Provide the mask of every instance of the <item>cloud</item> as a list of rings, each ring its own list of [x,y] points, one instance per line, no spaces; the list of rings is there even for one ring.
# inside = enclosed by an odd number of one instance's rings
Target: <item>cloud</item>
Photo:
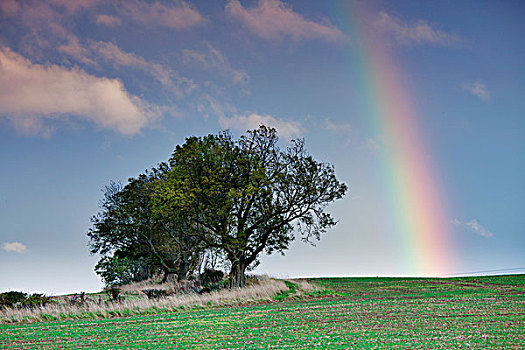
[[[349,145],[355,143],[357,136],[357,132],[355,128],[351,124],[347,123],[338,123],[334,122],[329,118],[325,118],[322,122],[320,126],[331,134],[343,140],[346,145]]]
[[[55,65],[45,65],[35,64],[9,49],[0,49],[0,116],[5,117],[22,131],[34,134],[51,132],[49,128],[45,126],[45,121],[54,120],[68,120],[69,116],[74,116],[79,119],[90,121],[101,127],[110,129],[125,135],[132,135],[137,133],[151,121],[151,113],[147,112],[146,104],[137,97],[128,94],[119,80],[95,77],[79,69],[69,69]]]
[[[149,74],[162,84],[163,86],[172,90],[180,97],[196,88],[196,84],[191,79],[180,77],[177,72],[174,71],[157,63],[147,61],[143,58],[132,53],[126,52],[121,49],[115,44],[106,42],[91,42],[91,48],[105,60],[116,66],[130,67],[142,70]]]
[[[226,6],[226,12],[234,18],[240,21],[250,30],[255,34],[266,40],[276,40],[280,41],[286,37],[288,37],[296,41],[304,39],[319,39],[331,42],[346,40],[346,35],[339,29],[327,20],[320,23],[307,20],[301,15],[295,12],[289,7],[279,0],[259,0],[257,7],[251,8],[244,8],[238,0],[229,0]]]
[[[79,43],[78,38],[69,33],[67,45],[58,46],[58,50],[65,53],[79,62],[95,67],[99,66],[98,62],[103,61],[108,62],[117,68],[122,67],[127,67],[144,71],[151,76],[165,87],[169,89],[179,97],[189,93],[196,88],[196,84],[190,79],[182,77],[175,71],[160,64],[148,61],[134,53],[126,52],[115,44],[108,42],[99,42],[91,41],[85,46]]]
[[[349,135],[355,133],[355,131],[354,127],[350,124],[349,123],[339,124],[332,122],[330,118],[325,118],[323,122],[323,126],[325,130],[332,132],[330,133],[339,134],[345,134]]]
[[[249,75],[244,71],[233,68],[225,56],[217,49],[207,42],[205,43],[209,52],[202,53],[197,51],[187,49],[183,50],[183,63],[188,65],[193,64],[200,66],[207,70],[211,70],[225,76],[235,84],[245,84],[249,79]]]
[[[341,138],[346,145],[375,152],[381,148],[380,143],[373,138],[364,138],[359,129],[355,127],[349,123],[338,123],[334,122],[329,118],[325,118],[320,126],[327,131],[333,136]]]
[[[380,30],[393,36],[395,40],[402,44],[419,44],[426,43],[447,46],[460,44],[461,40],[458,36],[441,31],[432,27],[425,20],[418,20],[412,24],[405,23],[401,20],[392,16],[385,12],[379,12],[379,19],[376,23]]]
[[[464,222],[454,218],[453,223],[456,225],[466,227],[471,231],[483,237],[489,238],[493,237],[493,233],[488,230],[483,226],[475,219],[473,219],[467,222]]]
[[[91,53],[89,49],[80,44],[79,39],[71,33],[68,37],[68,43],[64,45],[60,45],[58,48],[59,51],[65,53],[80,62],[92,66],[97,66],[97,63],[90,57]]]
[[[372,138],[367,138],[364,142],[364,147],[369,150],[374,151],[378,151],[381,147],[379,143],[379,142]]]
[[[0,11],[1,11],[5,14],[10,17],[15,15],[19,10],[20,6],[16,0],[2,0],[4,1],[0,1]]]
[[[219,122],[221,127],[235,129],[243,131],[257,129],[262,124],[276,129],[279,135],[287,139],[300,136],[304,133],[304,129],[300,123],[296,121],[288,121],[268,115],[261,115],[254,113],[247,116],[235,115],[229,118],[222,115],[219,116]]]
[[[121,20],[117,17],[109,15],[103,14],[99,15],[97,15],[96,19],[96,23],[99,24],[105,25],[110,27],[114,27],[119,25],[121,24]]]
[[[479,82],[475,82],[473,83],[466,83],[462,84],[462,88],[467,91],[471,94],[487,102],[490,98],[490,94],[485,84]]]
[[[28,250],[26,246],[22,243],[18,242],[6,242],[2,244],[2,250],[7,251],[5,252],[24,253],[28,251]]]
[[[55,6],[56,7],[65,9],[66,12],[70,13],[74,13],[78,12],[82,10],[88,10],[101,4],[102,4],[108,0],[73,0],[75,1],[67,0],[48,0],[47,2]]]
[[[164,26],[176,29],[184,29],[189,28],[204,22],[204,18],[199,12],[183,1],[178,1],[172,2],[169,6],[159,2],[152,2],[127,0],[120,3],[117,7],[120,13],[129,18],[145,25],[156,26]]]
[[[55,24],[59,25],[68,16],[86,12],[90,15],[95,15],[97,24],[101,24],[109,26],[115,26],[120,24],[123,18],[149,26],[163,26],[175,29],[186,29],[204,22],[204,18],[198,11],[182,0],[166,2],[167,4],[157,1],[134,0],[118,1],[96,0],[55,0],[18,2],[11,0],[1,0],[0,5],[0,10],[9,17],[18,17],[29,28],[39,28]],[[103,6],[105,10],[112,8],[116,16],[95,13]]]

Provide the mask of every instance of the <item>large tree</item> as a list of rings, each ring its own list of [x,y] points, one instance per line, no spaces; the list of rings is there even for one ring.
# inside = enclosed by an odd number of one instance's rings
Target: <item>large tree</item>
[[[151,194],[153,183],[163,175],[168,169],[166,164],[160,164],[158,168],[128,180],[128,184],[124,187],[113,182],[105,188],[104,198],[101,202],[101,211],[92,218],[93,225],[89,232],[91,254],[99,253],[103,256],[97,267],[97,271],[105,280],[124,281],[137,277],[148,277],[152,272],[160,270],[164,272],[165,280],[169,273],[176,273],[179,279],[185,279],[190,271],[196,267],[200,251],[197,242],[194,238],[185,236],[184,229],[185,223],[180,221],[168,220],[151,212]],[[129,271],[125,274],[118,274],[126,265],[134,269],[143,268],[134,274]]]
[[[292,140],[290,146],[283,151],[279,150],[276,129],[261,126],[256,130],[250,131],[235,142],[228,132],[202,137],[189,137],[182,146],[177,146],[169,161],[169,170],[156,186],[154,212],[183,214],[189,228],[188,234],[202,241],[207,247],[222,249],[231,265],[231,287],[243,287],[245,280],[245,270],[257,263],[261,253],[284,252],[295,237],[295,231],[306,241],[320,239],[320,235],[337,222],[325,209],[327,204],[343,197],[347,189],[346,185],[337,180],[333,166],[315,160],[306,152],[303,140]]]

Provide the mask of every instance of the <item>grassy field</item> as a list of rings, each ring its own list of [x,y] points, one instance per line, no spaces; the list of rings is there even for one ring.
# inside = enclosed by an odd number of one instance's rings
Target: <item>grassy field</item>
[[[273,301],[226,308],[206,308],[170,313],[103,320],[90,320],[0,325],[0,349],[57,348],[170,348],[193,349],[216,348],[224,349],[237,348],[259,349],[276,348],[310,349],[315,348],[336,349],[359,348],[425,348],[490,348],[513,349],[525,348],[525,275],[436,279],[368,278],[312,279],[322,289],[297,295],[299,287],[288,283],[292,290],[279,294]]]

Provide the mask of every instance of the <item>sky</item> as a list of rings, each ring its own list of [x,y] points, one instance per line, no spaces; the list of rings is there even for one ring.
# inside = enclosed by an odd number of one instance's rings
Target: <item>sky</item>
[[[295,138],[305,138],[306,148],[316,159],[333,164],[338,178],[350,187],[345,198],[327,207],[339,221],[314,247],[296,239],[284,256],[264,256],[254,272],[280,277],[337,276],[454,276],[472,273],[525,272],[525,4],[521,1],[332,1],[228,0],[224,1],[68,0],[29,1],[1,0],[0,9],[0,291],[17,290],[55,294],[99,290],[104,286],[92,269],[99,257],[89,255],[87,234],[103,193],[102,189],[112,180],[123,182],[168,159],[174,148],[191,135],[201,136],[229,129],[236,138],[262,123],[277,128],[282,148]]]

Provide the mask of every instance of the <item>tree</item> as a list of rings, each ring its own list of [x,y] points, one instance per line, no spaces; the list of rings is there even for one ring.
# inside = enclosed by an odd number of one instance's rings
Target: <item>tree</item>
[[[162,164],[157,168],[128,180],[128,184],[124,187],[114,182],[105,188],[104,199],[100,204],[101,210],[97,215],[92,218],[93,225],[89,232],[91,254],[102,253],[102,258],[97,265],[96,270],[109,284],[118,283],[125,283],[138,277],[148,277],[150,273],[159,269],[164,272],[164,281],[170,273],[177,273],[178,279],[185,279],[189,271],[195,268],[199,250],[189,241],[182,238],[183,233],[179,222],[165,220],[161,217],[154,215],[150,206],[152,184],[167,171],[166,164]],[[125,269],[138,270],[133,272]]]
[[[114,287],[144,280],[150,277],[150,266],[145,258],[131,258],[117,251],[113,256],[103,256],[95,266],[95,271],[101,276],[103,281],[107,287]]]
[[[218,248],[224,252],[231,265],[231,288],[244,286],[246,268],[257,264],[261,253],[284,252],[294,238],[295,228],[304,241],[319,240],[322,233],[337,223],[325,209],[328,204],[343,197],[348,187],[337,180],[333,166],[314,160],[304,149],[304,140],[292,140],[290,146],[282,152],[277,145],[278,139],[275,129],[261,126],[235,142],[228,132],[202,137],[189,137],[184,145],[177,146],[169,161],[169,169],[154,191],[154,213],[177,213],[187,220],[188,235],[201,241],[209,248]]]

